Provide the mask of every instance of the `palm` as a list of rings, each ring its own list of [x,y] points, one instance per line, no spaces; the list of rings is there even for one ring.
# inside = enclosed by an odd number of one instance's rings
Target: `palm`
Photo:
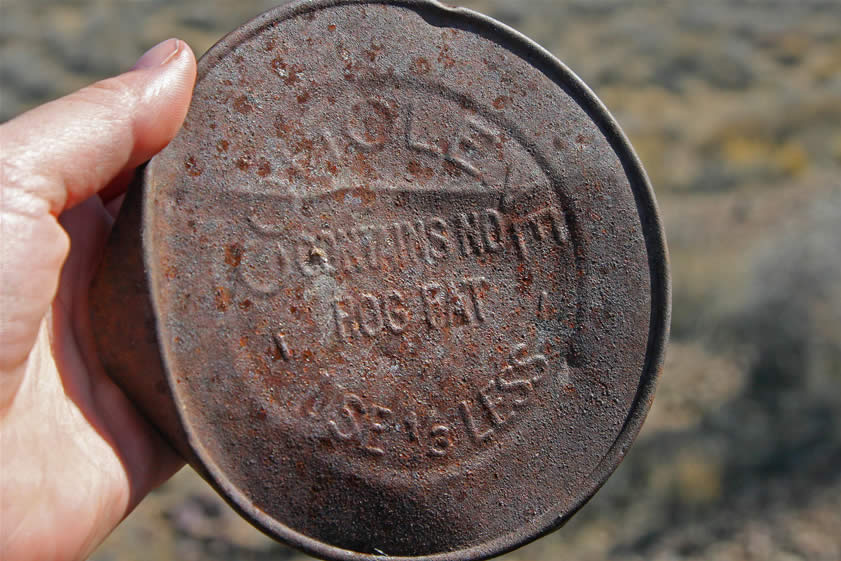
[[[87,292],[111,219],[97,196],[62,215],[61,222],[70,235],[71,251],[63,268],[57,294],[50,311],[43,319],[35,345],[26,363],[23,383],[6,413],[11,425],[4,428],[3,452],[8,473],[22,473],[23,477],[3,490],[3,497],[12,510],[4,513],[5,520],[18,521],[2,531],[20,535],[19,547],[34,559],[81,558],[104,538],[100,529],[109,527],[106,521],[118,522],[145,493],[171,474],[180,464],[178,459],[127,401],[125,397],[104,373],[92,345],[87,318]],[[53,539],[45,540],[39,531],[44,526],[63,529],[52,534]]]

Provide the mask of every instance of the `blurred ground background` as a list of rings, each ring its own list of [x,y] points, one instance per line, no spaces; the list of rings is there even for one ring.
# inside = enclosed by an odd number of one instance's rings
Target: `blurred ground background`
[[[461,2],[518,28],[551,50],[592,86],[626,130],[652,178],[667,227],[673,265],[674,297],[673,337],[655,405],[638,442],[604,490],[563,530],[503,558],[509,561],[603,560],[838,561],[841,557],[841,0],[474,0]],[[127,69],[144,50],[171,35],[186,39],[199,55],[226,33],[275,3],[269,0],[206,1],[128,0],[0,0],[0,121],[97,79]],[[238,518],[190,470],[184,470],[141,505],[93,556],[93,561],[176,560],[304,560],[303,556],[267,540]]]

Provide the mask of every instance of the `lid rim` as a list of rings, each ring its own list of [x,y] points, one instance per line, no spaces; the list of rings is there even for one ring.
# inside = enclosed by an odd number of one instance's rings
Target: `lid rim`
[[[337,6],[373,4],[435,10],[445,17],[456,17],[463,23],[481,26],[483,37],[490,38],[522,56],[574,99],[600,129],[622,164],[636,201],[648,257],[651,286],[651,309],[646,357],[637,392],[624,423],[612,445],[593,471],[586,478],[591,484],[569,503],[573,505],[566,513],[548,513],[500,537],[473,547],[442,553],[408,557],[361,553],[332,546],[309,537],[269,517],[252,504],[212,461],[191,426],[184,405],[175,399],[180,422],[186,433],[190,448],[201,462],[200,472],[234,509],[266,534],[316,557],[340,561],[373,561],[386,558],[396,561],[458,561],[486,559],[507,553],[552,532],[563,525],[593,497],[619,465],[638,434],[653,399],[657,379],[662,368],[669,331],[671,308],[671,285],[666,240],[652,185],[638,157],[617,122],[588,86],[569,68],[543,47],[519,32],[489,17],[465,8],[451,8],[434,0],[297,0],[268,10],[222,38],[199,60],[197,81],[202,80],[232,49],[270,26],[303,14]],[[168,382],[173,387],[170,346],[162,337],[157,268],[152,249],[156,246],[154,229],[147,227],[154,215],[153,194],[146,188],[143,201],[143,259],[156,318],[156,332]],[[144,180],[146,187],[153,183],[155,159],[145,170]]]

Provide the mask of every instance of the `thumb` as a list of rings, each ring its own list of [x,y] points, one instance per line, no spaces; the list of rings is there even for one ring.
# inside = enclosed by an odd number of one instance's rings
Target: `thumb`
[[[0,127],[0,143],[3,147],[4,181],[46,202],[51,213],[56,215],[96,193],[126,167],[134,167],[149,159],[169,142],[181,126],[187,111],[195,79],[196,65],[193,53],[183,40],[170,39],[153,48],[140,58],[132,71],[94,84],[75,93],[30,111]]]
[[[99,191],[123,170],[132,168],[147,160],[169,143],[180,127],[188,109],[196,73],[195,56],[183,41],[171,38],[148,51],[129,72],[98,83],[26,113],[0,127],[0,369],[8,371],[22,365],[32,348],[41,322],[55,296],[60,270],[69,250],[69,239],[57,221],[58,215]],[[0,380],[0,390],[7,388],[9,380]]]

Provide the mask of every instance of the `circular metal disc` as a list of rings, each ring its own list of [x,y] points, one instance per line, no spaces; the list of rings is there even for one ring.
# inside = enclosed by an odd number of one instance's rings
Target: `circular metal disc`
[[[652,397],[667,334],[669,302],[665,245],[649,182],[613,119],[581,81],[539,46],[488,18],[428,1],[326,1],[295,2],[264,14],[220,41],[202,60],[192,106],[181,134],[146,169],[143,226],[144,253],[162,355],[177,409],[199,466],[245,517],[276,537],[324,558],[420,557],[439,560],[472,559],[500,554],[559,526],[589,499],[620,461],[638,431]]]

